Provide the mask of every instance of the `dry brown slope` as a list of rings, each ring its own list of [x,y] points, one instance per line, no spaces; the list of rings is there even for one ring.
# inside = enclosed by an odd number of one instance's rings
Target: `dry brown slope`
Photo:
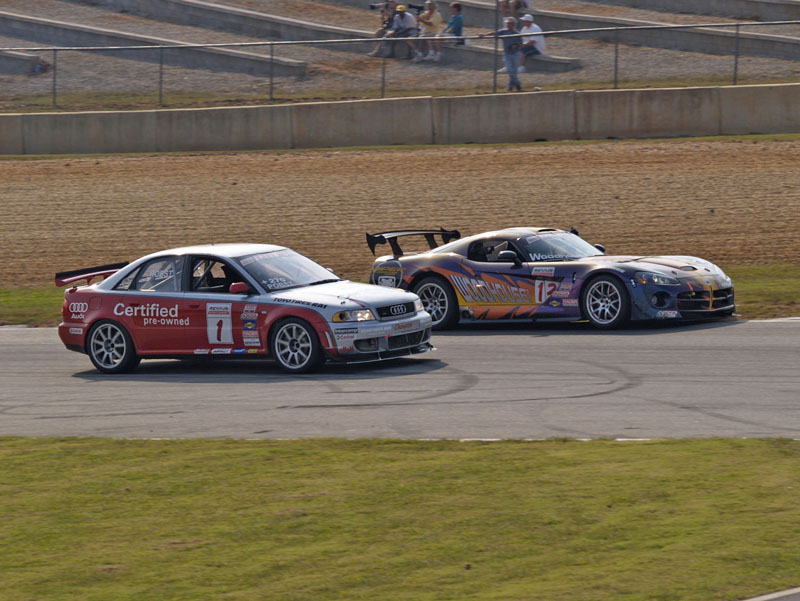
[[[800,235],[800,141],[726,140],[720,141],[656,141],[374,150],[76,158],[0,162],[0,193],[4,209],[0,287],[49,283],[54,271],[135,258],[153,250],[199,242],[258,241],[288,245],[309,255],[347,277],[361,279],[367,274],[371,259],[363,233],[399,227],[445,226],[458,228],[465,234],[513,225],[577,226],[588,240],[605,243],[611,253],[695,254],[725,264],[797,260]]]

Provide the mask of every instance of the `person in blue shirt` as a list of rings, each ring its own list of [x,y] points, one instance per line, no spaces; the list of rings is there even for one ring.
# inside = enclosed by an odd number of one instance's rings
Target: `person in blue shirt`
[[[496,33],[503,45],[505,63],[505,67],[497,72],[507,72],[509,77],[508,91],[522,91],[520,82],[518,78],[518,71],[520,66],[522,39],[519,33],[516,29],[516,20],[513,16],[504,18],[505,28],[498,31]],[[485,33],[479,35],[480,38],[496,35],[494,31]]]
[[[453,2],[450,4],[451,16],[442,34],[443,35],[459,37],[463,36],[463,15],[461,14],[462,8],[461,4],[457,2]]]

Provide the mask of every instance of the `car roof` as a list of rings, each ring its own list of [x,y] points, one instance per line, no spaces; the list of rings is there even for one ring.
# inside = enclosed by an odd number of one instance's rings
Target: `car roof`
[[[203,255],[210,255],[228,258],[239,257],[252,254],[272,252],[282,250],[286,250],[286,247],[276,245],[249,243],[222,243],[218,244],[210,244],[180,247],[156,252],[147,256],[154,257],[166,255],[186,255],[190,254]]]
[[[566,231],[554,228],[536,227],[515,227],[480,233],[460,239],[460,242],[477,240],[487,238],[501,237],[510,238],[519,238],[545,232],[564,232]]]

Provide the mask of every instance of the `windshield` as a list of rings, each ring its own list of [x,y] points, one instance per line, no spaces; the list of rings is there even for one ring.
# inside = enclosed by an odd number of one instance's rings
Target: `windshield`
[[[305,257],[289,249],[255,254],[238,258],[239,264],[268,291],[275,291],[333,281],[341,280],[325,268]]]
[[[564,232],[555,232],[532,235],[518,241],[520,247],[528,256],[530,261],[548,261],[573,259],[604,254],[581,238],[573,234]]]

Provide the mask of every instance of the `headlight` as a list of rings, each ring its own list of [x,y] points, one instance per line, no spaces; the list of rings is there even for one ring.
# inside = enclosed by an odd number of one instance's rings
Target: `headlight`
[[[635,275],[638,282],[642,284],[667,285],[680,285],[679,281],[675,278],[651,272],[637,272]]]
[[[421,300],[417,299],[414,303],[414,308],[416,312],[419,312],[424,310],[424,306]]]
[[[357,310],[341,311],[333,315],[333,322],[357,322],[373,320],[375,319],[373,312],[369,309],[361,309]]]

